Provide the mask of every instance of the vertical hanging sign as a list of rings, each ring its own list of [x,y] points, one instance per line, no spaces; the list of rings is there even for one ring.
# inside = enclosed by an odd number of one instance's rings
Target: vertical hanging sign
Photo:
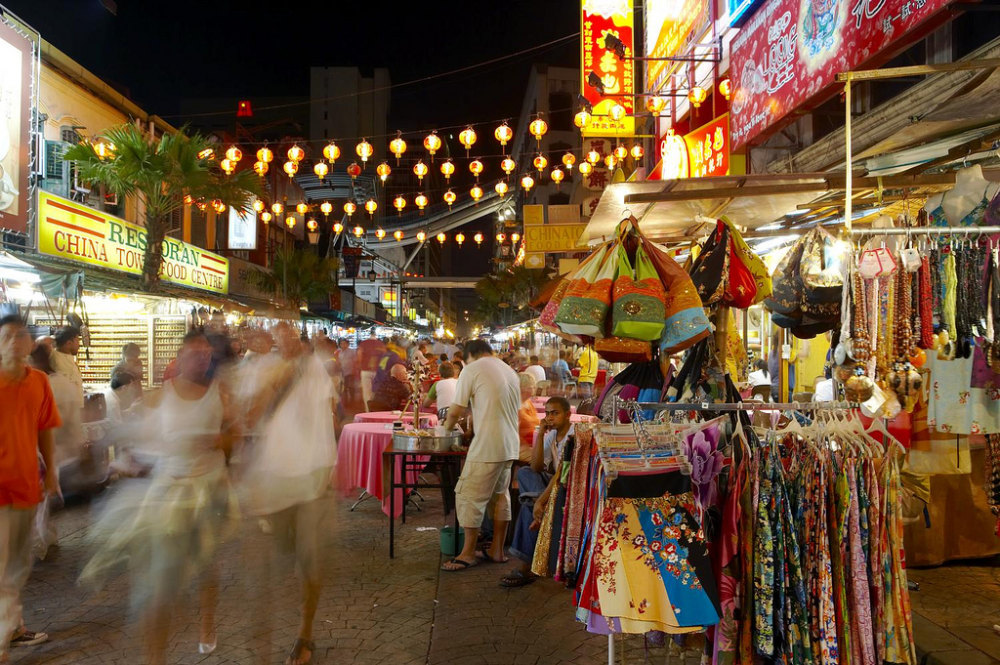
[[[27,231],[28,222],[30,154],[30,123],[32,103],[32,64],[33,52],[31,39],[4,21],[0,19],[0,228],[21,232]]]
[[[583,0],[581,14],[581,93],[593,107],[591,123],[581,131],[584,136],[635,136],[634,65],[634,19],[633,0]],[[606,43],[605,38],[609,33],[621,41],[625,48],[625,58],[621,59]],[[624,110],[624,115],[619,119],[612,118],[611,111],[619,103]],[[596,76],[601,82],[600,90],[588,82],[592,73]]]

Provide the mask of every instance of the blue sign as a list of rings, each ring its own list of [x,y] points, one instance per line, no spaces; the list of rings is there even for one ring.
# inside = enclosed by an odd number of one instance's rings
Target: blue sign
[[[764,3],[764,0],[726,0],[727,16],[731,27],[739,27],[749,19],[757,8]]]

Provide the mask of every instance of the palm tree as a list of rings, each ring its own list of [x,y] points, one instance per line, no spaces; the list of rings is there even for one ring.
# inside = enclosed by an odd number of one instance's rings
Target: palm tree
[[[339,263],[336,258],[322,258],[313,251],[288,248],[282,248],[276,252],[270,277],[271,284],[278,295],[282,295],[289,304],[299,307],[308,303],[325,297],[334,289],[338,288],[337,277]]]
[[[494,275],[487,275],[474,286],[479,298],[475,312],[478,320],[484,323],[503,325],[511,324],[513,318],[530,313],[528,304],[538,293],[549,278],[549,270],[530,269],[523,266],[516,266],[510,270]]]
[[[105,130],[94,143],[86,142],[71,147],[62,158],[76,162],[81,180],[102,185],[120,198],[136,197],[147,235],[142,278],[144,289],[151,291],[157,287],[162,261],[162,243],[168,231],[170,216],[184,205],[185,196],[196,202],[219,201],[245,215],[249,211],[253,197],[261,192],[261,179],[250,171],[240,171],[228,176],[214,165],[208,151],[217,148],[207,137],[199,134],[188,135],[183,128],[176,133],[163,135],[159,138],[145,132],[137,125],[128,123]]]

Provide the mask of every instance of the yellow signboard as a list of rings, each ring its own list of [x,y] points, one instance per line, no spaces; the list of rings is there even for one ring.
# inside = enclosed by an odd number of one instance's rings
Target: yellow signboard
[[[544,225],[525,225],[524,230],[525,235],[524,240],[526,252],[569,252],[585,250],[588,246],[578,243],[586,228],[587,224],[546,224]]]
[[[144,228],[44,191],[40,191],[38,211],[38,249],[40,253],[136,275],[141,275],[148,235]],[[163,240],[163,259],[159,275],[162,281],[223,294],[228,293],[229,263],[227,259],[190,244],[168,237]]]

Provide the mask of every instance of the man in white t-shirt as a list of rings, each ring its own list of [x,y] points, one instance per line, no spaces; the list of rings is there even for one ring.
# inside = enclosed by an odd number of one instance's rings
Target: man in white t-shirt
[[[546,374],[544,369],[539,362],[539,357],[533,354],[530,358],[530,365],[526,367],[523,371],[535,378],[536,384],[546,380]]]
[[[509,488],[512,462],[519,456],[518,410],[520,406],[520,381],[516,373],[495,356],[487,341],[473,340],[465,346],[466,367],[459,376],[455,396],[444,426],[446,430],[451,430],[466,413],[471,405],[475,435],[470,446],[464,467],[455,489],[457,518],[464,530],[465,544],[461,553],[443,564],[442,571],[459,571],[478,564],[477,541],[486,510],[491,504],[495,507],[493,544],[489,551],[480,554],[496,562],[504,562],[504,544],[511,515]]]

